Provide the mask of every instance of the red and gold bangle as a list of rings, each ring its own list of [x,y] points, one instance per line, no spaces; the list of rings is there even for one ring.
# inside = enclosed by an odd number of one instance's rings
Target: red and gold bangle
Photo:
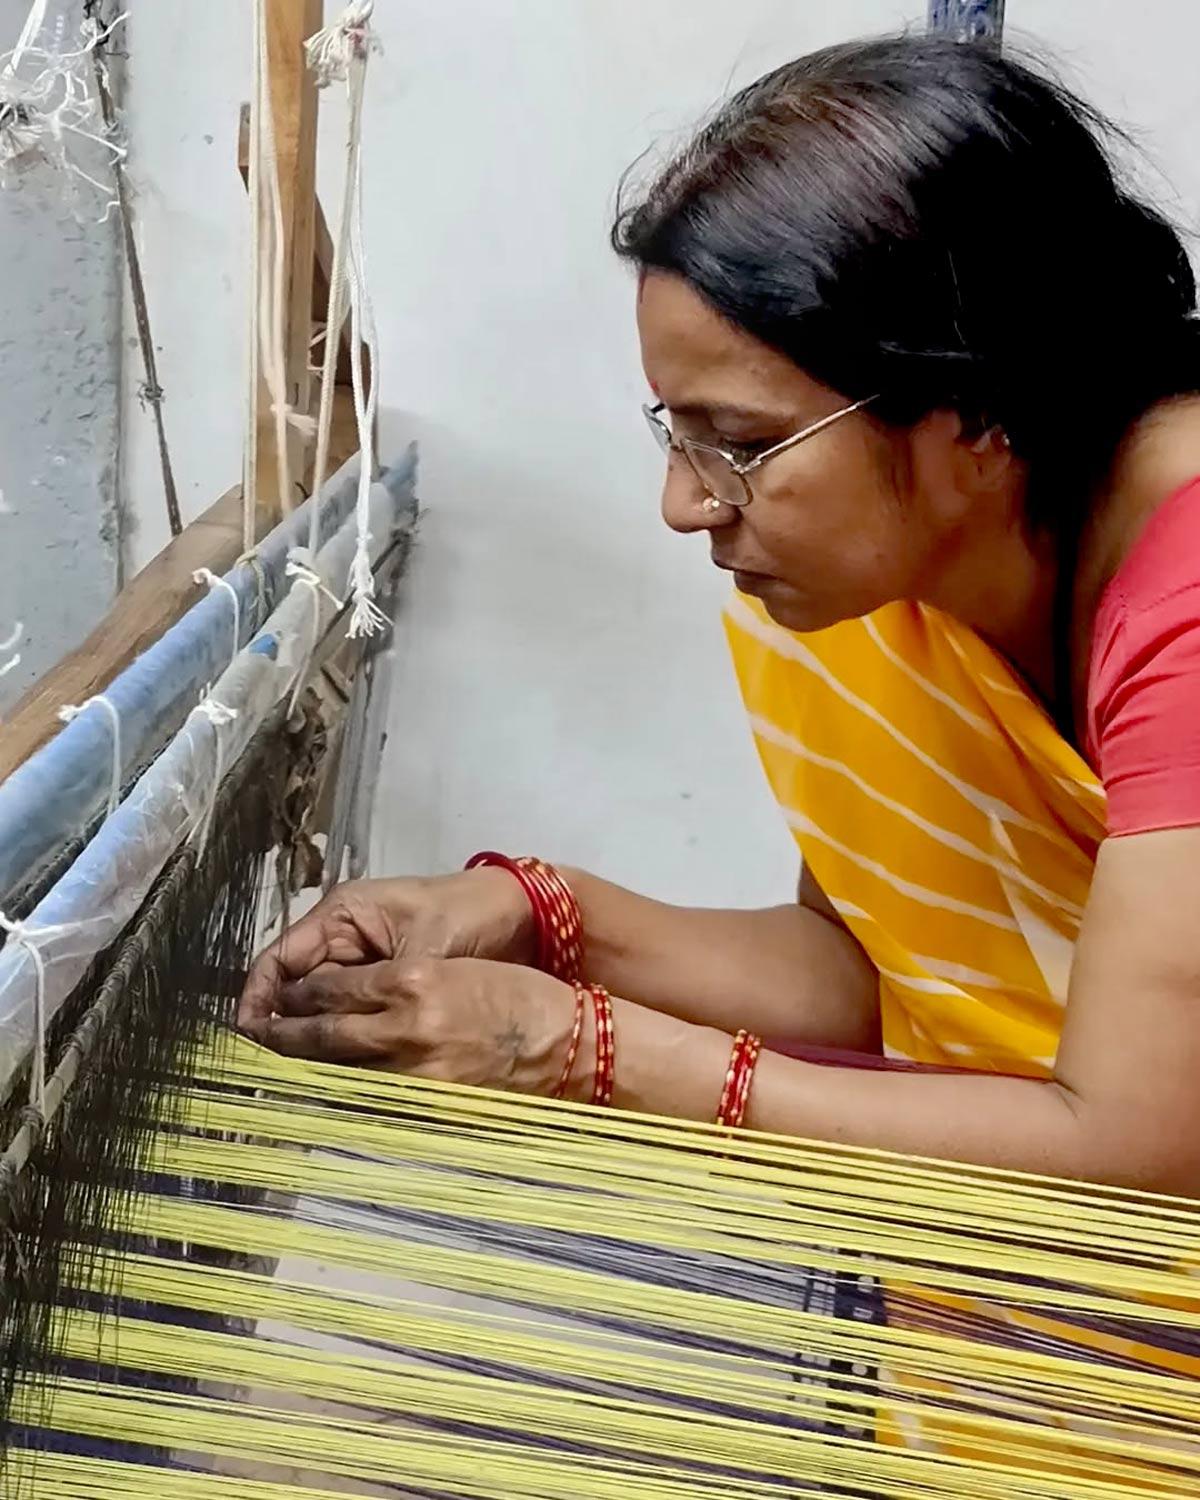
[[[565,1095],[578,1054],[581,1042],[586,1003],[590,993],[581,983],[576,982],[574,986],[576,1002],[573,1025],[565,1061],[559,1081],[550,1097],[556,1099],[562,1099]]]
[[[596,1035],[596,1053],[594,1087],[591,1101],[593,1105],[605,1107],[611,1104],[613,1095],[615,1064],[615,1044],[612,1000],[604,986],[592,985],[590,991],[594,1008]]]
[[[746,1112],[755,1069],[762,1046],[762,1039],[742,1029],[735,1038],[717,1115],[717,1125],[737,1128],[742,1125]]]
[[[506,870],[518,881],[528,900],[534,917],[537,945],[536,963],[538,968],[567,983],[575,983],[580,979],[583,959],[582,919],[578,904],[568,884],[553,866],[532,857],[516,859],[492,852],[482,852],[471,859],[465,868],[495,867]]]

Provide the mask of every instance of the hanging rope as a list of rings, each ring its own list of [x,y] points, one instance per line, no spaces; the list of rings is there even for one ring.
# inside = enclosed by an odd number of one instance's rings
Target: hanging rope
[[[375,583],[370,556],[370,491],[376,466],[375,436],[378,396],[378,337],[366,277],[362,198],[362,124],[366,71],[371,53],[380,49],[370,25],[375,6],[370,0],[348,6],[336,23],[314,35],[306,45],[306,55],[319,88],[343,81],[347,85],[348,126],[344,188],[334,243],[317,428],[317,453],[313,493],[318,495],[326,476],[339,345],[348,300],[351,329],[350,362],[360,463],[356,509],[358,536],[349,582],[354,605],[349,628],[350,636],[370,635],[387,626],[387,618],[374,602]],[[364,347],[371,364],[370,390],[365,389]],[[317,518],[314,509],[309,549],[315,551]]]
[[[255,509],[260,478],[257,461],[258,412],[257,401],[260,380],[266,385],[274,424],[277,494],[280,514],[286,516],[295,508],[289,445],[289,428],[311,436],[316,430],[316,419],[291,407],[288,401],[286,350],[286,293],[288,284],[285,237],[267,53],[266,0],[255,0],[254,74],[249,151],[249,193],[251,204],[251,343],[243,511],[244,548],[251,549],[257,540]]]

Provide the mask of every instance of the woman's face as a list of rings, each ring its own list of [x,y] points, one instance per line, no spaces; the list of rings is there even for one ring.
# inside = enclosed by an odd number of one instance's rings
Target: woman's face
[[[746,508],[705,509],[706,492],[682,454],[671,452],[662,503],[664,519],[677,532],[708,531],[714,564],[733,573],[739,590],[759,598],[776,622],[796,631],[818,630],[905,597],[936,601],[938,575],[953,563],[965,511],[953,449],[962,447],[960,423],[951,413],[938,413],[910,431],[889,428],[871,417],[869,409],[852,414],[765,463],[749,477],[753,498]],[[653,271],[644,278],[639,295],[638,320],[645,372],[675,433],[733,451],[744,461],[870,392],[837,393],[813,380],[785,357],[726,321],[679,277]]]

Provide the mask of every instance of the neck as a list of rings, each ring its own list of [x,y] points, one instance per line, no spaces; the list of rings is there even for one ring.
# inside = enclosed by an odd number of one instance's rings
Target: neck
[[[1009,661],[1048,706],[1066,687],[1057,681],[1055,640],[1058,561],[1051,539],[1030,536],[1021,520],[1014,516],[985,534],[975,533],[943,580],[930,603],[968,625]]]

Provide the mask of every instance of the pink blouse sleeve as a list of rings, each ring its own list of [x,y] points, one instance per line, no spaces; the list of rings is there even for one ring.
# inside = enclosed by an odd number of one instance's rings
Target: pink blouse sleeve
[[[1121,835],[1200,824],[1200,480],[1177,492],[1160,506],[1105,592],[1094,625],[1088,696],[1088,750],[1107,791],[1109,835]]]

